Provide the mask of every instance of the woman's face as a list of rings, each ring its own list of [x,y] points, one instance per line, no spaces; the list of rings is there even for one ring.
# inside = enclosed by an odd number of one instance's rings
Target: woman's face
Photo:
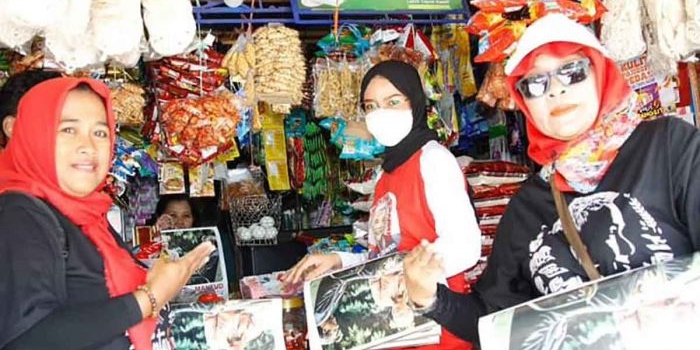
[[[74,90],[68,93],[63,106],[57,132],[56,143],[56,170],[59,187],[67,194],[77,197],[84,197],[94,192],[106,177],[110,166],[111,145],[110,140],[110,131],[107,121],[106,110],[102,99],[92,91]]]
[[[188,202],[184,200],[175,200],[177,201],[172,201],[167,204],[164,214],[170,216],[173,220],[173,224],[175,229],[180,229],[189,228],[193,227],[193,215],[192,210]]]
[[[381,76],[375,76],[368,84],[363,97],[363,109],[366,114],[381,108],[399,110],[410,110],[411,108],[408,98],[404,95],[387,79]]]
[[[536,127],[544,134],[549,137],[565,141],[572,140],[592,127],[597,118],[600,103],[596,86],[596,79],[590,67],[586,68],[587,77],[579,82],[568,85],[563,84],[554,73],[568,64],[586,57],[580,54],[575,54],[560,58],[546,54],[542,54],[535,59],[534,66],[523,78],[527,78],[547,73],[551,73],[549,77],[549,88],[542,96],[529,98],[522,96]],[[562,69],[559,73],[564,73],[567,69]]]

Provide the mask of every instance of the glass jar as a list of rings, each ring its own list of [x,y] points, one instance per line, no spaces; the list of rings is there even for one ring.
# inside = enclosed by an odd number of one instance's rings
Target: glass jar
[[[306,341],[307,328],[306,323],[306,319],[304,307],[304,300],[300,297],[291,297],[283,300],[283,322],[286,350],[306,350],[307,346]]]

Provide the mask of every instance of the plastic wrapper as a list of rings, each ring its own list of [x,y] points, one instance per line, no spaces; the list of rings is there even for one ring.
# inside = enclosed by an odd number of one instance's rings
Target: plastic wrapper
[[[364,71],[359,63],[345,61],[334,62],[329,59],[319,59],[314,66],[315,96],[314,110],[317,117],[343,117],[347,119],[353,119],[357,117],[359,111],[358,107],[360,98],[359,94],[361,81]]]
[[[489,67],[481,87],[476,97],[479,101],[489,106],[505,110],[512,110],[516,108],[515,103],[509,93],[506,82],[506,78],[503,61],[496,63],[492,63]]]
[[[417,68],[420,67],[424,60],[423,54],[412,49],[399,46],[392,43],[387,43],[380,46],[372,51],[369,56],[373,65],[388,60],[398,60],[412,65]]]
[[[482,11],[487,12],[502,12],[511,11],[520,7],[527,5],[533,1],[530,0],[473,0],[469,3]]]
[[[186,192],[185,179],[185,174],[183,166],[176,162],[167,162],[165,163],[161,163],[159,170],[159,175],[158,177],[160,185],[159,195],[170,194],[181,194]]]
[[[296,295],[295,291],[300,290],[302,285],[285,288],[283,286],[282,279],[286,272],[287,271],[278,271],[270,273],[259,275],[243,277],[239,283],[242,297],[246,299],[262,299],[272,297],[287,297]]]
[[[197,28],[193,13],[192,3],[188,0],[142,0],[143,12],[143,20],[148,31],[149,44],[154,51],[163,56],[172,56],[184,53],[194,40]]]
[[[254,85],[258,100],[272,104],[280,104],[299,105],[303,98],[303,86],[306,80],[306,67],[299,34],[296,30],[279,25],[268,25],[257,29],[253,34],[255,45],[255,53],[256,61]]]
[[[477,209],[476,212],[477,216],[480,218],[488,217],[493,216],[500,216],[504,214],[506,209],[506,206],[494,206],[490,207],[482,207]]]
[[[6,0],[0,0],[0,13],[15,26],[38,32],[53,24],[58,18],[57,14],[63,14],[68,5],[69,0],[36,0],[28,1]]]
[[[164,105],[160,121],[165,137],[165,143],[170,151],[186,164],[191,165],[197,165],[215,157],[233,146],[233,140],[236,135],[236,126],[240,119],[239,109],[241,104],[234,95],[226,90],[218,94],[208,95],[200,98],[172,100]]]
[[[93,33],[93,42],[103,55],[110,57],[135,51],[138,51],[143,33],[143,22],[141,14],[141,0],[93,0],[91,10],[91,18],[89,31]]]
[[[385,148],[381,145],[373,138],[368,139],[356,136],[348,133],[348,122],[339,118],[327,118],[320,122],[320,125],[330,131],[331,136],[330,141],[342,150],[339,159],[366,160],[374,159],[378,155],[384,152]]]
[[[519,183],[515,183],[513,184],[507,184],[495,187],[491,186],[476,186],[472,187],[473,193],[473,198],[478,199],[498,197],[507,196],[511,196],[515,195],[522,185]]]
[[[505,0],[501,1],[489,0],[474,1],[470,3],[480,9],[469,20],[467,29],[471,34],[481,35],[479,43],[479,55],[474,58],[475,62],[500,62],[507,58],[514,50],[527,25],[550,13],[560,13],[583,24],[589,24],[599,19],[606,10],[601,1],[597,0],[584,0],[580,1],[566,0]]]
[[[203,165],[189,168],[189,193],[190,197],[215,197],[214,176],[214,169],[212,164],[203,164]]]
[[[503,161],[474,161],[463,171],[468,175],[480,173],[499,174],[503,175],[514,174],[529,174],[530,170],[528,167],[515,163]]]
[[[503,22],[481,36],[479,40],[479,54],[474,59],[475,62],[499,62],[505,60],[515,49],[517,42],[524,32],[526,27],[525,22],[509,22]]]
[[[143,111],[145,107],[146,103],[144,96],[145,92],[140,86],[132,83],[126,83],[122,84],[116,84],[111,90],[112,105],[118,124],[129,126],[141,126],[145,121],[145,117]]]

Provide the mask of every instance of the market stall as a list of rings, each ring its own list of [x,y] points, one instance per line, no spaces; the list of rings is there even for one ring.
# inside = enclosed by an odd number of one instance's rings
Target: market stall
[[[396,59],[413,65],[420,74],[429,102],[429,126],[459,159],[472,196],[482,235],[482,258],[464,277],[469,284],[476,282],[488,262],[496,228],[512,195],[538,169],[528,157],[524,122],[505,86],[504,63],[528,23],[548,13],[559,12],[597,29],[604,44],[639,96],[639,114],[645,118],[678,117],[696,125],[699,91],[697,62],[700,14],[682,1],[548,1],[520,0],[370,1],[360,0],[220,1],[158,0],[124,1],[37,0],[27,3],[0,1],[0,80],[31,70],[55,70],[63,74],[95,77],[109,84],[120,131],[108,190],[116,202],[109,219],[139,259],[147,262],[168,254],[182,254],[204,240],[216,241],[218,259],[180,294],[181,331],[176,341],[184,347],[215,341],[207,322],[197,318],[223,300],[283,298],[285,302],[230,301],[219,313],[239,311],[276,320],[268,328],[256,330],[251,342],[270,349],[283,349],[282,328],[288,349],[304,349],[305,319],[300,295],[282,289],[278,277],[306,253],[361,252],[367,250],[368,218],[384,148],[369,133],[360,109],[360,81],[373,64]],[[165,224],[157,210],[158,199],[184,195],[198,219],[194,228]],[[192,328],[208,329],[206,339]],[[436,338],[425,328],[422,339]]]

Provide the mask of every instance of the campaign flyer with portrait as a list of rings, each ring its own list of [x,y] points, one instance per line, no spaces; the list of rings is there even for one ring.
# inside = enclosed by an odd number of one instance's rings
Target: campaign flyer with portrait
[[[159,239],[163,242],[164,248],[162,254],[166,254],[165,258],[177,259],[183,256],[203,242],[208,241],[215,245],[217,249],[210,257],[206,264],[194,273],[180,293],[172,302],[173,304],[184,303],[190,303],[198,301],[212,301],[212,299],[221,300],[228,300],[228,281],[225,264],[223,248],[219,231],[217,227],[200,227],[196,228],[165,230],[161,231]]]
[[[339,270],[305,283],[304,293],[310,350],[341,350],[380,349],[401,346],[414,346],[438,343],[441,329],[435,322],[413,312],[409,306],[403,271],[403,262],[404,254],[396,253],[366,262],[356,266]]]
[[[480,318],[479,329],[482,350],[577,349],[603,350],[612,349],[622,350],[657,349],[686,349],[696,342],[696,332],[700,323],[700,252],[694,255],[636,269],[584,284],[575,289],[539,298]]]
[[[282,300],[277,298],[260,300],[231,300],[223,303],[207,304],[197,303],[176,305],[172,309],[172,335],[176,349],[181,350],[285,350],[283,327]]]

